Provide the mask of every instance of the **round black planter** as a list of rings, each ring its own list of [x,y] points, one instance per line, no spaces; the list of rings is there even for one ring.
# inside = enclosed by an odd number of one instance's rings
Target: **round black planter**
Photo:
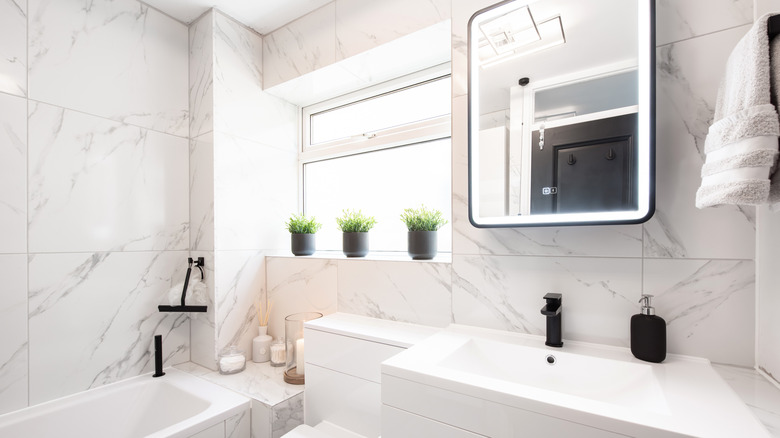
[[[356,232],[346,233],[343,233],[343,253],[348,257],[365,257],[369,251],[369,247],[368,232]]]
[[[291,234],[291,250],[294,255],[299,256],[306,256],[314,254],[316,245],[315,244],[315,234]]]
[[[437,253],[437,231],[408,231],[408,253],[413,260],[429,260],[434,258]]]

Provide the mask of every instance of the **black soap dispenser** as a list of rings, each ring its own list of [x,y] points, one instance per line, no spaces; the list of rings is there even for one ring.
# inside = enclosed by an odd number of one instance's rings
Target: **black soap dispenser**
[[[655,315],[655,311],[651,304],[652,295],[643,294],[639,302],[642,304],[641,313],[632,316],[630,324],[630,346],[632,354],[637,358],[649,362],[660,363],[666,358],[666,324],[663,318]]]

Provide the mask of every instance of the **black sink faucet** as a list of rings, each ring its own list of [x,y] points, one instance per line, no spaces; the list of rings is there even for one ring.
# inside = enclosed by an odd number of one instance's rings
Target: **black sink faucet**
[[[546,301],[546,305],[541,309],[541,313],[546,316],[546,340],[545,345],[555,347],[563,347],[562,334],[561,314],[562,306],[562,295],[558,293],[548,293],[543,297]]]

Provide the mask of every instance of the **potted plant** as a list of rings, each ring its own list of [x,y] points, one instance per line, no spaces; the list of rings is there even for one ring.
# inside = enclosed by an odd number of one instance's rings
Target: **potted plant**
[[[435,209],[429,209],[422,205],[419,209],[405,209],[401,216],[401,220],[406,224],[408,231],[408,254],[415,260],[428,260],[434,258],[437,253],[437,232],[439,228],[447,223],[440,211]]]
[[[312,255],[315,251],[315,233],[320,229],[322,225],[316,221],[315,217],[308,217],[302,213],[297,214],[293,214],[285,225],[291,234],[291,250],[294,255],[301,256]]]
[[[368,232],[376,223],[375,218],[370,216],[364,216],[361,211],[343,210],[343,215],[336,219],[339,230],[343,232],[343,252],[348,257],[364,257],[368,252],[369,247],[368,236]]]

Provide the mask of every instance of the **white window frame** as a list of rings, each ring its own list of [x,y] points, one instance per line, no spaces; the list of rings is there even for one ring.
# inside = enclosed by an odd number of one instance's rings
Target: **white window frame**
[[[310,144],[310,117],[315,114],[394,92],[427,82],[443,79],[450,76],[451,67],[450,62],[344,95],[301,108],[301,139],[298,157],[299,193],[299,210],[306,212],[305,197],[305,165],[310,163],[421,143],[451,137],[451,114],[420,121],[401,126],[378,130],[351,137],[314,145]]]

